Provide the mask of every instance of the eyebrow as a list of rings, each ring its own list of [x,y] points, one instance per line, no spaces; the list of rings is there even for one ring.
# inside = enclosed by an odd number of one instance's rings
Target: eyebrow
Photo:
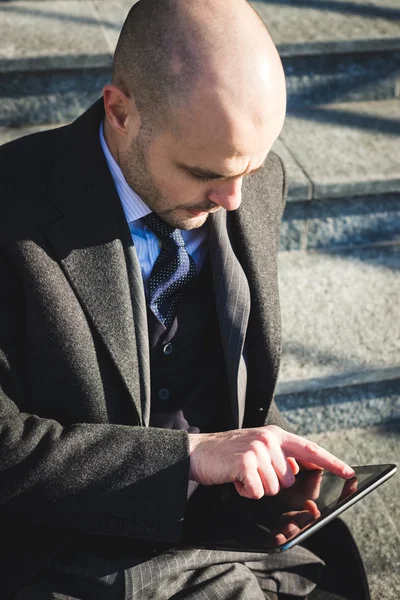
[[[245,173],[233,176],[228,176],[198,167],[192,167],[187,165],[183,166],[188,170],[193,172],[197,175],[199,175],[205,178],[214,179],[233,180],[241,177],[245,175],[249,175],[255,173],[259,171],[265,166],[263,162],[262,165],[246,174]]]

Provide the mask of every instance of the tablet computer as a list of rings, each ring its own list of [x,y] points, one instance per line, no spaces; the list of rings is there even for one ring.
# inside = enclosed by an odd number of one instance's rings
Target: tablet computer
[[[342,479],[327,471],[300,471],[293,486],[282,490],[275,496],[265,496],[259,500],[252,500],[240,497],[232,484],[207,488],[200,486],[189,502],[184,524],[184,534],[180,546],[186,547],[273,553],[284,551],[301,542],[358,501],[395,474],[397,468],[395,464],[354,466],[355,476],[349,480]]]

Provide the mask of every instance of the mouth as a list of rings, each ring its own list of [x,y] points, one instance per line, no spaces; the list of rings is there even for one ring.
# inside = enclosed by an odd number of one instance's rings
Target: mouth
[[[210,214],[217,212],[219,209],[219,207],[216,208],[208,210],[191,209],[187,209],[187,211],[191,216],[196,217],[200,217],[207,216]]]

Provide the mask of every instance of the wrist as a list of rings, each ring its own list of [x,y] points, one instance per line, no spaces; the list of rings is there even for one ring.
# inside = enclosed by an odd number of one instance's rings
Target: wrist
[[[197,447],[201,444],[202,438],[208,434],[188,434],[189,442],[189,453],[190,461],[189,476],[189,480],[194,481],[198,481],[196,475],[198,458],[198,454]]]

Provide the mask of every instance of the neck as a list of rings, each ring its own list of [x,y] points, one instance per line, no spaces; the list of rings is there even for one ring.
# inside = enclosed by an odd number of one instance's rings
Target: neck
[[[119,150],[116,138],[115,139],[115,134],[106,116],[103,122],[103,131],[105,140],[110,151],[117,164],[120,164],[119,157]]]

